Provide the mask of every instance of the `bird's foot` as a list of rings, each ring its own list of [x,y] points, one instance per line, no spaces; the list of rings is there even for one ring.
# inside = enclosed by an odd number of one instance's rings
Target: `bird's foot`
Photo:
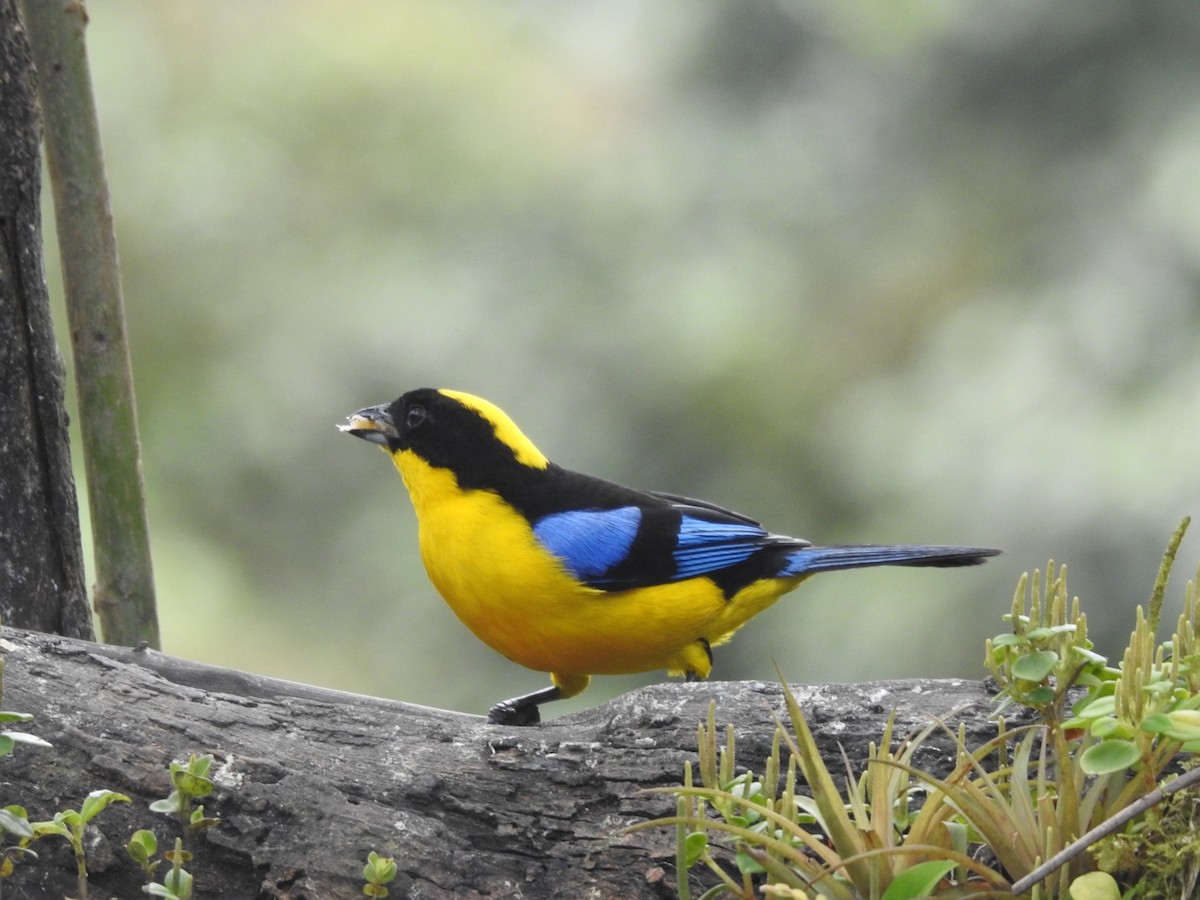
[[[559,699],[562,695],[561,691],[556,685],[545,688],[498,703],[489,710],[487,721],[491,724],[515,726],[524,726],[538,724],[540,720],[539,704]]]
[[[488,712],[487,720],[489,724],[513,726],[526,726],[540,723],[540,711],[537,705],[531,704],[522,706],[515,702],[521,698],[515,698],[495,704]]]

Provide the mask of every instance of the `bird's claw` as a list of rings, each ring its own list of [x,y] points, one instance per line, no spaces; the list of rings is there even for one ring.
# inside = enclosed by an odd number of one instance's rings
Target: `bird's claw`
[[[489,724],[513,726],[526,726],[538,724],[541,720],[539,708],[536,704],[520,705],[512,700],[496,703],[488,712],[487,720]]]

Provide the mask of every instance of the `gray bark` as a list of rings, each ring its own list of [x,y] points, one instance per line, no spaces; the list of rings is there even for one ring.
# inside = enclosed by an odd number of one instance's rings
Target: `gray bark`
[[[328,690],[190,663],[151,651],[130,650],[7,629],[0,650],[6,660],[4,708],[36,714],[28,729],[55,744],[53,749],[20,747],[0,764],[4,787],[0,804],[20,803],[35,820],[78,805],[90,790],[106,788],[129,794],[134,802],[112,806],[98,818],[90,865],[93,897],[139,895],[140,873],[122,849],[135,828],[152,828],[163,847],[174,841],[176,822],[146,807],[168,793],[167,765],[192,753],[214,753],[221,771],[216,794],[205,801],[205,811],[222,822],[196,839],[194,871],[200,897],[361,898],[360,870],[369,849],[396,858],[400,872],[390,896],[420,898],[658,898],[674,896],[674,833],[669,829],[623,834],[625,826],[673,813],[673,798],[641,793],[649,787],[680,784],[684,762],[696,759],[696,728],[715,699],[718,723],[735,724],[739,762],[761,772],[777,719],[786,720],[780,686],[764,682],[663,684],[641,689],[591,709],[526,728],[487,725],[483,718]],[[833,772],[845,772],[842,751],[858,767],[894,708],[901,736],[958,708],[976,743],[995,730],[985,722],[992,701],[981,683],[944,680],[795,687]],[[74,895],[74,874],[67,858],[54,855],[20,865],[4,896],[48,897]],[[953,763],[953,750],[932,741],[917,758],[918,765],[944,773]],[[53,837],[35,846],[51,851]]]
[[[6,624],[85,638],[94,636],[85,588],[77,506],[64,405],[64,372],[53,334],[41,245],[39,132],[32,60],[14,0],[0,0],[0,616]]]

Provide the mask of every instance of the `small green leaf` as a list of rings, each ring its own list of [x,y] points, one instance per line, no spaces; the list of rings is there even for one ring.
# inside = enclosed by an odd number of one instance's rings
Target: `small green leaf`
[[[1171,738],[1184,742],[1200,740],[1200,710],[1182,709],[1167,713],[1166,717],[1171,724],[1165,733]]]
[[[1040,686],[1024,694],[1023,702],[1029,705],[1035,706],[1049,704],[1054,700],[1055,694],[1054,690],[1047,686]]]
[[[190,756],[186,763],[172,762],[170,766],[171,779],[174,786],[180,793],[188,797],[197,798],[205,797],[213,791],[214,785],[209,776],[215,758],[210,753],[199,756]]]
[[[198,831],[207,828],[214,827],[220,823],[220,818],[206,817],[204,811],[203,805],[199,805],[190,813],[189,826],[192,830]]]
[[[205,797],[213,791],[214,785],[211,780],[188,772],[179,772],[173,776],[172,780],[175,786],[180,793],[196,798]]]
[[[12,722],[26,722],[30,721],[35,717],[31,714],[8,711],[0,711],[0,724]]]
[[[1115,879],[1109,874],[1105,872],[1095,871],[1080,876],[1073,880],[1069,887],[1070,897],[1074,900],[1119,900],[1121,892]]]
[[[109,790],[102,790],[92,791],[85,799],[79,814],[80,818],[85,825],[111,804],[115,802],[128,803],[132,801],[128,796]]]
[[[1125,723],[1111,717],[1094,719],[1090,724],[1089,729],[1092,735],[1100,739],[1116,739],[1131,740],[1134,735],[1132,729]]]
[[[881,900],[911,900],[915,898],[929,896],[944,876],[955,868],[956,863],[948,860],[931,860],[913,865],[893,878],[883,895]]]
[[[746,778],[739,778],[727,788],[730,793],[740,798],[755,800],[762,794],[762,786],[761,782],[753,781],[748,784]]]
[[[950,847],[961,852],[966,852],[969,834],[969,828],[966,823],[958,821],[947,821],[942,823],[950,838]]]
[[[134,832],[126,846],[126,850],[133,859],[139,863],[149,860],[157,853],[157,840],[155,835],[149,830],[142,829]]]
[[[0,810],[0,828],[18,837],[30,839],[34,838],[34,832],[23,810],[20,815],[7,808]]]
[[[397,866],[394,859],[389,857],[380,857],[376,851],[369,851],[367,862],[363,870],[363,879],[371,884],[380,885],[389,883],[394,879],[397,873]]]
[[[152,802],[149,806],[150,810],[155,812],[167,814],[176,814],[180,812],[183,807],[183,801],[179,791],[173,790],[169,796],[165,799]]]
[[[174,849],[163,851],[162,855],[165,859],[173,864],[183,865],[191,861],[193,857],[192,853],[182,848],[182,842],[178,839]]]
[[[1103,775],[1123,771],[1139,761],[1142,755],[1135,743],[1125,740],[1107,740],[1089,747],[1080,757],[1080,766],[1087,775]]]
[[[1088,662],[1101,666],[1105,666],[1108,660],[1104,655],[1089,648],[1075,646],[1071,648],[1071,652],[1083,657]]]
[[[6,756],[10,754],[14,748],[16,742],[8,734],[0,734],[0,756]]]
[[[70,837],[70,833],[66,826],[57,818],[54,820],[30,823],[30,826],[34,833],[35,837],[39,838],[49,835],[55,835],[68,838]]]
[[[1016,646],[1021,643],[1021,636],[1013,633],[1003,633],[992,638],[992,645],[997,648],[1003,647]]]
[[[735,862],[740,872],[746,875],[757,875],[765,873],[766,869],[746,851],[745,847],[740,847],[735,854]]]
[[[1115,714],[1115,697],[1111,694],[1097,698],[1078,709],[1073,713],[1078,717],[1084,719],[1092,719]]]
[[[698,862],[707,850],[708,844],[708,838],[706,833],[701,831],[689,833],[685,839],[685,859],[687,867],[690,868]]]
[[[1014,677],[1027,681],[1038,682],[1048,676],[1058,661],[1058,654],[1049,650],[1031,652],[1019,658],[1013,664],[1011,670]]]
[[[211,754],[206,754],[199,756],[193,756],[189,758],[187,766],[189,773],[199,777],[203,777],[207,778],[211,771],[214,761],[214,756]]]
[[[1137,726],[1144,732],[1152,734],[1160,734],[1168,732],[1172,727],[1172,721],[1166,714],[1160,713],[1154,713],[1144,718]]]
[[[797,810],[796,819],[797,824],[813,824],[825,830],[823,815],[818,805],[812,798],[798,794],[792,799]]]
[[[22,732],[15,732],[7,731],[0,734],[5,737],[16,743],[47,748],[52,748],[52,744],[35,735]]]
[[[175,897],[191,897],[194,878],[187,870],[180,868],[173,868],[166,872],[163,878],[163,884]]]

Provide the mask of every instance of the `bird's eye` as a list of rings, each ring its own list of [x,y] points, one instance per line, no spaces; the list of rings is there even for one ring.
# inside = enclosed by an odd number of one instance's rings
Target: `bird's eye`
[[[408,409],[406,417],[406,427],[409,429],[414,429],[421,425],[427,418],[427,414],[425,408],[419,405],[414,405]]]

